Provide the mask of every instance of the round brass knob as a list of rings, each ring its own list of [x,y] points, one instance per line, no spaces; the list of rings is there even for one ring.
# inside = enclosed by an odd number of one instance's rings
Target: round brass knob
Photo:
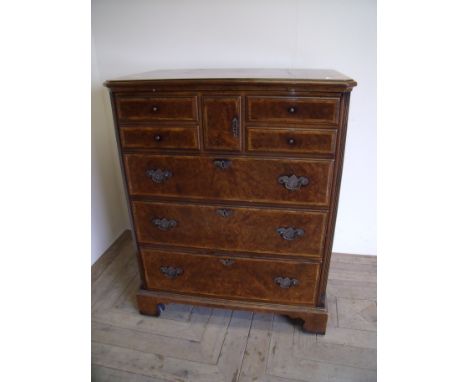
[[[287,141],[288,144],[291,145],[295,144],[295,139],[293,138],[288,138]]]
[[[161,135],[157,135],[153,138],[158,142],[162,140],[162,136]]]
[[[153,106],[152,110],[155,112],[159,110],[157,106]]]
[[[293,113],[295,113],[297,109],[293,106],[292,106],[288,108],[288,112],[292,114]]]

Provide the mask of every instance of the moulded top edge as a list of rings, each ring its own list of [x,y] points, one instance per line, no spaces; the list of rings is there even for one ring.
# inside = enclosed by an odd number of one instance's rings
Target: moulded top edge
[[[123,85],[139,81],[167,81],[169,80],[189,82],[208,81],[256,82],[306,82],[326,84],[341,84],[351,88],[357,84],[354,80],[334,70],[322,69],[190,69],[188,70],[159,70],[117,78],[105,82],[105,86],[119,85]]]

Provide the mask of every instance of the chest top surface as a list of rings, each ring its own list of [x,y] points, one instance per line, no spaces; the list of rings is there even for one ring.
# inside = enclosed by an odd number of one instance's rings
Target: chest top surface
[[[298,84],[296,83],[338,86],[349,90],[358,84],[353,79],[341,73],[334,70],[324,69],[254,69],[243,68],[241,69],[186,69],[158,70],[137,74],[121,77],[110,80],[105,83],[107,87],[112,88],[118,86],[126,86],[144,83],[175,82],[193,84],[204,82],[210,82],[237,84],[248,83],[269,83]]]

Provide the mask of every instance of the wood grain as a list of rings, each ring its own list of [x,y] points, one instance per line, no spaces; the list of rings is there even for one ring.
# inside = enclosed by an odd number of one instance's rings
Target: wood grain
[[[128,179],[130,195],[147,197],[167,196],[180,198],[215,199],[227,201],[243,201],[282,204],[301,204],[309,206],[327,207],[329,203],[331,192],[331,186],[334,164],[333,160],[268,159],[239,157],[233,157],[228,155],[218,156],[159,155],[137,154],[126,154],[124,160]],[[294,175],[307,177],[310,182],[306,185],[292,192],[277,180],[282,176],[291,176]],[[170,171],[172,176],[162,183],[156,183],[147,175],[147,171],[159,169]],[[228,162],[227,167],[222,169],[216,166],[215,161],[221,160]]]
[[[229,251],[247,251],[268,254],[297,254],[321,259],[327,216],[326,212],[255,208],[195,204],[143,202],[136,201],[132,203],[136,222],[135,229],[139,243],[190,247]],[[281,228],[291,228],[304,230],[302,235],[287,241],[277,230]],[[165,219],[175,222],[175,227],[164,229],[154,223],[155,219]],[[221,212],[230,215],[224,217]]]
[[[122,148],[127,149],[171,149],[194,150],[198,150],[200,147],[198,137],[198,129],[196,126],[190,127],[175,127],[171,126],[141,127],[127,126],[120,129],[120,133]]]
[[[197,107],[197,97],[138,97],[126,96],[116,98],[116,108],[118,117],[122,121],[166,121],[170,120],[181,121],[194,121],[198,120]]]
[[[241,96],[203,96],[203,102],[204,143],[204,147],[209,150],[240,151],[241,147],[240,107],[241,103]],[[233,120],[236,120],[236,132],[233,131]]]
[[[254,96],[248,96],[246,102],[247,105],[246,118],[247,122],[295,123],[326,124],[337,126],[339,117],[340,101],[340,97],[276,97]]]
[[[208,255],[190,255],[174,252],[143,249],[142,255],[146,273],[145,275],[148,289],[220,297],[266,301],[277,303],[315,305],[315,288],[320,266],[316,263],[306,263],[298,261],[276,260],[257,258],[249,258]],[[287,277],[297,280],[298,284],[287,288],[282,288],[274,281],[278,277]],[[172,278],[161,272],[161,267],[171,267],[181,269],[182,273]]]
[[[253,152],[278,153],[301,154],[323,154],[334,155],[336,146],[336,131],[332,130],[318,129],[313,129],[273,128],[269,127],[263,128],[258,128],[248,127],[246,131],[247,150]]]

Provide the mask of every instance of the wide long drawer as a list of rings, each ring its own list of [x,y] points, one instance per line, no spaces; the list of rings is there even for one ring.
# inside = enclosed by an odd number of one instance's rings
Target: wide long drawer
[[[315,304],[315,296],[320,267],[318,263],[309,263],[287,260],[233,257],[187,254],[155,250],[142,249],[141,252],[146,281],[148,289],[231,298],[258,300],[290,304]]]
[[[152,155],[140,154],[126,154],[124,159],[128,180],[129,193],[134,196],[162,196],[182,198],[207,199],[231,201],[243,201],[288,204],[304,204],[318,206],[329,206],[334,160],[289,160],[238,157],[226,158],[209,157]]]
[[[292,254],[315,257],[321,257],[326,229],[327,213],[320,211],[307,211],[274,209],[190,204],[137,202],[132,203],[133,207],[135,228],[137,239],[140,243],[170,245],[224,250],[254,252],[288,255]]]

